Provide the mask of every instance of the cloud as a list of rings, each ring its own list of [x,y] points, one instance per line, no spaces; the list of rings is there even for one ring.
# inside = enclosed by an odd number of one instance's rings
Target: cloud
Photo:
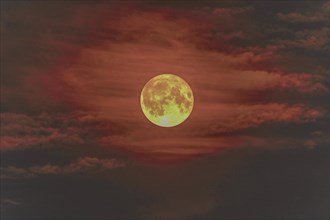
[[[226,114],[221,117],[214,118],[217,116],[215,114],[213,120],[216,121],[215,126],[216,124],[215,130],[218,132],[229,132],[249,128],[256,127],[262,124],[267,123],[288,123],[292,122],[297,123],[303,123],[310,122],[319,118],[323,116],[325,113],[317,109],[309,108],[299,105],[291,105],[275,103],[270,103],[266,104],[246,105],[234,105],[237,107],[228,109]]]
[[[299,48],[328,51],[329,49],[329,40],[330,42],[329,33],[330,29],[329,28],[329,3],[328,1],[319,6],[318,10],[301,13],[297,12],[291,12],[287,14],[279,13],[277,15],[280,20],[292,23],[303,23],[306,27],[296,30],[291,28],[285,32],[293,34],[293,38],[283,38],[277,41],[277,49]],[[326,24],[322,26],[307,26],[305,25],[308,24],[312,24],[315,23]]]
[[[308,23],[325,22],[329,22],[329,11],[330,13],[329,7],[329,3],[327,0],[324,4],[323,3],[319,9],[320,10],[315,11],[303,12],[304,13],[298,12],[291,12],[286,14],[282,13],[278,13],[277,15],[280,20],[285,21],[292,23]]]
[[[317,50],[321,50],[328,51],[330,38],[329,37],[330,28],[326,27],[322,27],[324,28],[316,29],[307,29],[295,32],[294,35],[294,39],[284,40],[280,40],[277,42],[279,46],[277,47],[282,48],[300,48]]]
[[[81,158],[77,161],[72,163],[67,166],[62,168],[63,173],[69,173],[80,172],[85,170],[102,169],[112,169],[121,167],[125,167],[127,165],[125,162],[117,160],[118,159],[101,159],[94,157],[83,157],[85,158]]]
[[[188,122],[179,127],[176,127],[166,130],[152,126],[145,126],[140,129],[134,130],[125,135],[113,135],[105,136],[99,139],[99,144],[105,147],[115,147],[126,150],[151,159],[172,160],[195,157],[195,156],[211,154],[222,150],[243,147],[271,147],[269,143],[270,139],[248,135],[243,135],[244,131],[266,124],[278,125],[293,124],[311,124],[326,114],[321,110],[300,105],[292,105],[277,103],[257,104],[253,105],[231,104],[223,104],[219,103],[200,106],[195,111]],[[284,143],[279,143],[277,147],[287,146],[286,142]],[[204,115],[208,115],[207,119]]]
[[[109,170],[127,166],[126,162],[115,159],[102,159],[94,157],[90,157],[86,156],[75,161],[65,166],[53,165],[49,164],[38,166],[34,166],[27,168],[21,168],[13,166],[1,167],[1,178],[4,179],[29,178],[34,177],[41,175],[60,175],[76,173],[81,172],[91,171],[93,172],[105,170]]]
[[[190,120],[178,127],[165,130],[150,124],[142,115],[130,127],[124,127],[109,120],[107,115],[98,114],[94,112],[84,112],[66,115],[60,114],[51,116],[46,114],[35,116],[29,116],[20,114],[2,113],[2,127],[1,146],[2,150],[11,150],[34,147],[51,147],[64,144],[79,145],[92,144],[100,148],[115,148],[151,158],[168,159],[174,159],[209,154],[224,149],[243,147],[259,146],[266,143],[266,140],[250,136],[236,135],[235,132],[252,128],[265,124],[294,123],[311,123],[325,115],[322,109],[309,107],[302,105],[292,105],[280,103],[250,104],[206,102],[202,105],[196,105]],[[9,168],[19,175],[27,175],[47,173],[70,172],[84,168],[90,167],[111,165],[111,161],[100,161],[95,158],[85,158],[78,163],[74,163],[64,168],[50,165],[31,167],[28,172],[16,167]]]
[[[293,23],[299,23],[297,22],[305,23],[322,22],[327,21],[327,17],[322,13],[309,14],[305,14],[296,12],[291,12],[287,14],[280,13],[279,12],[278,17],[280,20],[287,21]]]
[[[221,15],[225,14],[230,15],[235,15],[239,14],[253,11],[253,7],[234,7],[230,8],[214,8],[212,9],[212,13],[216,15]]]
[[[307,148],[312,150],[320,146],[324,145],[328,145],[329,143],[329,136],[325,133],[321,131],[315,131],[311,133],[310,133],[308,137],[304,140],[303,145]]]
[[[51,143],[59,142],[68,143],[81,143],[83,140],[77,133],[72,131],[69,127],[62,129],[56,126],[49,124],[55,121],[51,117],[44,115],[33,117],[22,114],[10,113],[1,113],[1,146],[0,144],[2,150],[8,150],[18,148],[22,148],[39,145],[43,145]]]
[[[65,114],[61,113],[55,114],[48,114],[44,113],[37,115],[30,115],[14,113],[0,113],[1,119],[1,129],[0,150],[11,150],[41,146],[44,147],[49,147],[59,145],[71,145],[94,144],[99,137],[109,133],[114,134],[121,134],[125,133],[125,127],[114,122],[108,121],[104,115],[93,112],[73,112]]]
[[[13,208],[19,206],[23,205],[22,204],[22,202],[18,201],[19,200],[6,198],[1,197],[0,202],[0,210],[2,214],[3,212],[9,210],[7,209]]]

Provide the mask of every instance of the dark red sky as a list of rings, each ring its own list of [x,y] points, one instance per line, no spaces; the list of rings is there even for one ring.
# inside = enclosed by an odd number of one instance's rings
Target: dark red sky
[[[327,172],[329,135],[329,1],[133,1],[30,1],[1,1],[1,176],[3,217],[9,219],[82,218],[103,219],[229,219],[299,218],[314,219],[327,217],[329,176]],[[185,79],[194,91],[195,105],[191,116],[182,125],[172,128],[156,127],[148,121],[141,112],[139,97],[144,84],[152,77],[164,73],[176,74]],[[291,207],[280,204],[284,199]],[[296,191],[294,185],[303,183]],[[246,207],[247,200],[252,208]],[[66,196],[57,196],[69,192]]]

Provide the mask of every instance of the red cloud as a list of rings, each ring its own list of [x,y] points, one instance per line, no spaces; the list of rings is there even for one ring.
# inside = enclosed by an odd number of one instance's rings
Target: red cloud
[[[0,149],[9,149],[22,148],[31,146],[42,145],[40,144],[46,145],[53,142],[76,143],[82,143],[82,138],[75,132],[69,132],[72,130],[69,128],[62,130],[57,127],[53,125],[49,125],[49,123],[52,123],[51,118],[44,115],[41,115],[37,117],[30,117],[26,115],[21,114],[7,113],[1,113],[1,130]]]
[[[126,135],[113,135],[105,136],[100,139],[100,144],[106,147],[110,146],[128,150],[130,152],[134,152],[141,155],[145,155],[150,158],[165,159],[176,159],[208,154],[224,149],[248,146],[270,146],[266,139],[242,135],[227,135],[245,129],[256,127],[266,123],[309,123],[325,115],[321,110],[310,108],[300,105],[292,105],[275,103],[251,105],[231,104],[223,104],[219,103],[200,106],[195,109],[190,119],[180,127],[176,127],[166,130],[151,125],[145,126],[138,130],[133,130]]]
[[[214,118],[217,122],[215,128],[215,132],[229,132],[237,130],[244,129],[252,127],[256,127],[262,124],[267,123],[281,123],[286,122],[304,123],[312,121],[320,117],[325,113],[317,109],[310,109],[300,105],[291,105],[275,103],[270,103],[268,104],[244,105],[236,105],[235,110],[228,110],[224,116],[220,117]],[[230,109],[234,109],[233,107]]]
[[[39,175],[52,174],[66,174],[79,172],[103,170],[106,169],[106,170],[118,168],[127,166],[127,163],[116,159],[102,159],[94,157],[83,157],[65,166],[52,165],[48,164],[40,166],[34,166],[27,168],[19,168],[14,166],[2,167],[1,170],[1,174],[2,174],[1,178],[27,178],[34,177]]]
[[[278,47],[278,49],[285,48],[300,48],[318,50],[328,50],[329,47],[328,44],[330,40],[329,35],[329,31],[330,31],[329,27],[323,27],[323,28],[312,30],[306,29],[308,30],[297,31],[299,32],[294,33],[295,37],[293,40],[279,40],[277,43],[276,47]]]

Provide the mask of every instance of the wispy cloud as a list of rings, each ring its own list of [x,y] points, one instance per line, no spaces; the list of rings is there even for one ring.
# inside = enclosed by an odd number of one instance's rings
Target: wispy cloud
[[[82,139],[74,128],[70,127],[59,128],[58,126],[54,126],[55,119],[46,115],[40,115],[36,117],[33,117],[22,114],[8,113],[1,113],[1,139],[0,145],[2,150],[8,149],[23,148],[40,145],[59,142],[70,143],[82,143]]]
[[[324,3],[323,3],[319,9],[320,10],[315,11],[303,12],[291,12],[286,14],[284,13],[278,13],[277,15],[279,19],[285,21],[293,23],[306,23],[325,22],[329,22],[330,5],[328,0]]]
[[[278,44],[277,48],[280,49],[285,48],[283,49],[294,48],[301,48],[306,49],[319,50],[328,51],[329,47],[329,43],[330,39],[329,35],[330,31],[330,28],[326,27],[323,27],[319,29],[307,29],[295,32],[294,35],[294,39],[286,39],[280,40],[276,43]]]
[[[22,204],[22,202],[16,199],[8,198],[1,197],[0,200],[0,210],[2,213],[8,210],[9,209],[14,208],[18,206],[21,206]]]
[[[14,166],[1,167],[1,178],[4,179],[27,178],[35,177],[41,175],[53,175],[77,173],[79,172],[94,171],[109,170],[127,166],[126,162],[112,158],[113,159],[104,159],[93,157],[87,157],[79,158],[79,159],[69,164],[64,166],[54,165],[49,164],[38,166],[32,166],[28,168],[21,168]]]

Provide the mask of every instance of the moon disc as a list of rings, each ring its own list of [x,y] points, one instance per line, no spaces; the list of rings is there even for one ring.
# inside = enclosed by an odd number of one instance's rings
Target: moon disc
[[[194,102],[193,92],[187,82],[181,78],[175,75],[171,74],[163,74],[152,78],[145,85],[141,93],[140,100],[141,107],[144,114],[149,121],[156,125],[163,127],[172,127],[180,124],[188,118],[192,111]]]

